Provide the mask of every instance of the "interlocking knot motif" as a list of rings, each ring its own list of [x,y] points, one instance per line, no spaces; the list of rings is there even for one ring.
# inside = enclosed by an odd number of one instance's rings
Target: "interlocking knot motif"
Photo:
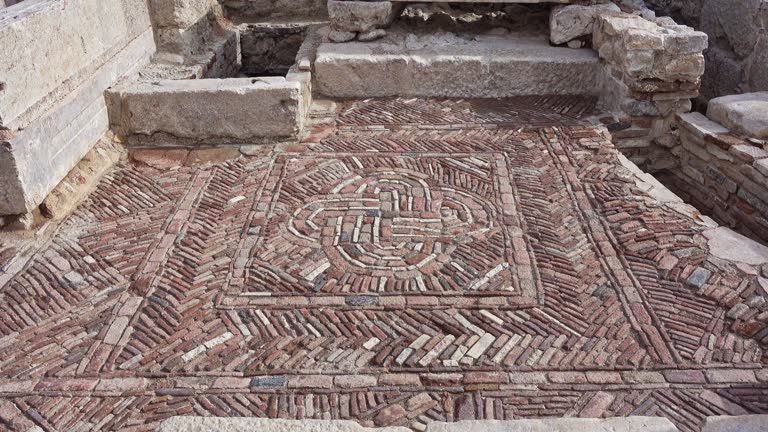
[[[354,175],[334,186],[327,195],[318,197],[294,212],[289,222],[289,231],[299,238],[322,246],[329,258],[338,257],[347,263],[356,271],[383,276],[393,272],[423,270],[431,263],[446,261],[446,256],[451,254],[459,243],[470,242],[483,236],[494,228],[491,207],[471,193],[436,184],[426,174],[413,171],[391,169],[360,175]]]

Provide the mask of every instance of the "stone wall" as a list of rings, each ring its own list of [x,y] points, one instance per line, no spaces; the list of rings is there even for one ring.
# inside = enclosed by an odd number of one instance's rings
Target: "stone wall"
[[[551,43],[577,47],[590,44],[598,52],[604,67],[602,102],[606,111],[613,112],[613,117],[602,118],[612,132],[615,145],[636,164],[646,170],[657,171],[675,165],[675,157],[669,152],[671,131],[677,114],[691,111],[691,99],[698,96],[701,76],[704,72],[704,51],[709,43],[707,35],[684,25],[679,25],[670,17],[657,17],[654,12],[634,2],[616,0],[617,4],[577,5],[555,6],[550,19]]]
[[[768,90],[768,1],[764,0],[646,0],[647,4],[658,11],[671,15],[683,22],[707,33],[711,41],[710,47],[706,52],[707,67],[702,82],[702,96],[707,99],[725,95]]]
[[[109,128],[103,91],[119,79],[143,66],[154,51],[148,8],[144,0],[67,0],[27,0],[13,7],[0,10],[0,96],[0,215],[21,214],[33,210]]]
[[[768,244],[768,93],[757,93],[716,98],[710,101],[707,117],[697,112],[678,115],[679,139],[671,150],[679,162],[674,168],[657,174],[662,181],[685,200],[693,204],[703,213],[712,217],[721,224],[735,229],[750,237]]]

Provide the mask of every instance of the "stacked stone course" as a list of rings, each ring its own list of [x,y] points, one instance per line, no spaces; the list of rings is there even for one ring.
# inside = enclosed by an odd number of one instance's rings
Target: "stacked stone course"
[[[605,62],[606,105],[622,116],[619,124],[613,124],[615,144],[636,163],[651,171],[669,166],[674,159],[667,151],[669,135],[676,114],[690,112],[692,99],[698,95],[700,78],[704,71],[704,58],[702,52],[707,46],[707,35],[686,26],[678,25],[670,18],[655,18],[647,19],[633,14],[621,13],[598,16],[594,31],[593,40],[594,47]]]
[[[768,92],[758,94],[716,98],[711,101],[707,117],[699,113],[678,114],[679,138],[672,150],[679,162],[678,169],[670,170],[662,175],[663,180],[677,190],[679,194],[721,222],[768,243],[768,149]],[[739,103],[743,109],[739,112]]]

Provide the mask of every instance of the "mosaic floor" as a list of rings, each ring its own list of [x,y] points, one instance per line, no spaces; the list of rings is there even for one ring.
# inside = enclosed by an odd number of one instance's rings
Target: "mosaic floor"
[[[391,100],[348,102],[313,115],[314,129],[304,143],[278,146],[260,155],[201,165],[159,168],[126,162],[113,171],[67,221],[42,228],[35,239],[0,246],[0,429],[26,430],[35,425],[50,431],[112,430],[147,431],[169,416],[184,415],[353,419],[370,426],[401,425],[420,431],[431,421],[571,416],[594,417],[643,415],[668,417],[683,431],[698,431],[705,416],[768,412],[768,312],[762,303],[733,319],[732,305],[760,298],[759,269],[710,257],[700,223],[650,198],[636,186],[608,139],[582,119],[594,113],[594,100],[573,97],[527,98],[497,101]]]

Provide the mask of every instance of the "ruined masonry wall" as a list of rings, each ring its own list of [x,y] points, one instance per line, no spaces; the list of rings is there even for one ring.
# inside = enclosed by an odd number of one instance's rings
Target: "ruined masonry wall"
[[[768,112],[768,92],[717,98],[711,101],[707,117],[697,112],[678,115],[679,139],[671,150],[679,162],[679,166],[659,174],[660,179],[684,199],[715,219],[721,224],[735,229],[748,236],[768,244],[768,149],[768,114],[757,116],[756,111]],[[749,131],[740,127],[743,117],[739,109],[748,115],[754,114],[747,124],[760,126]]]

